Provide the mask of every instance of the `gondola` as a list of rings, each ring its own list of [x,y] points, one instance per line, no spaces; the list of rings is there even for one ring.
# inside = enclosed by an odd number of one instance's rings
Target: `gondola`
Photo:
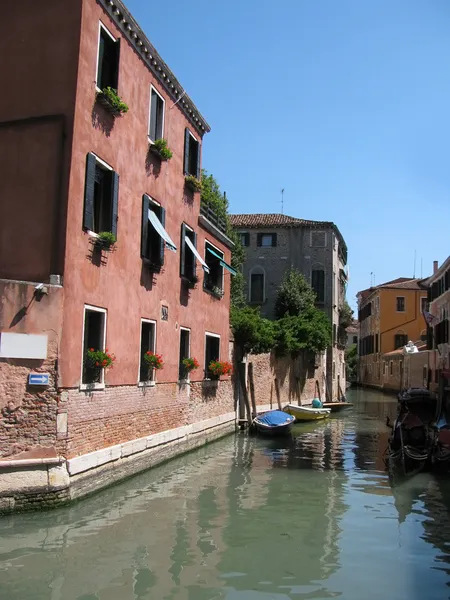
[[[440,415],[440,408],[437,396],[425,388],[411,388],[401,392],[398,396],[398,412],[388,444],[387,459],[389,470],[397,475],[411,476],[430,467],[433,461],[437,431],[436,423]],[[391,426],[388,419],[387,424]]]

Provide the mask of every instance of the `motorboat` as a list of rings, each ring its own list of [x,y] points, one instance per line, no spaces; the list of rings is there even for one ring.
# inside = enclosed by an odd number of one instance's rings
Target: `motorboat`
[[[330,415],[331,410],[328,408],[316,408],[312,406],[303,406],[288,404],[283,408],[284,413],[287,413],[295,418],[295,420],[299,422],[312,421],[320,420],[326,418]]]
[[[272,410],[259,415],[253,419],[253,423],[258,433],[265,435],[269,435],[273,436],[278,435],[285,435],[289,433],[292,426],[295,421],[295,417],[279,410]]]

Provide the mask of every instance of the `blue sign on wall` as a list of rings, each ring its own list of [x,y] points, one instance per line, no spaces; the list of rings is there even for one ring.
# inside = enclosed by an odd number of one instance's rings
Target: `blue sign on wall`
[[[31,373],[29,374],[28,383],[30,385],[37,385],[48,386],[49,384],[49,373]]]

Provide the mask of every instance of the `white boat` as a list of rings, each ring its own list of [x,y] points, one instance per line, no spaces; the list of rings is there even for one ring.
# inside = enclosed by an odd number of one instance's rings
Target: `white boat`
[[[326,418],[330,415],[331,411],[329,408],[314,408],[311,406],[301,406],[289,404],[283,408],[283,411],[294,416],[297,421],[313,421],[322,419]]]

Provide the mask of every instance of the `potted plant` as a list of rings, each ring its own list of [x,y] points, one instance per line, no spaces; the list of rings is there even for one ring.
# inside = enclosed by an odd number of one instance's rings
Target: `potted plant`
[[[194,192],[200,192],[202,189],[202,185],[201,180],[197,179],[195,176],[191,175],[186,175],[185,178],[185,183],[186,187],[190,189]]]
[[[151,351],[147,351],[144,355],[143,359],[149,370],[149,380],[153,379],[153,374],[155,370],[163,369],[164,364],[163,362],[162,355],[157,354]]]
[[[97,237],[95,238],[95,242],[96,246],[108,251],[112,251],[116,242],[116,235],[111,232],[105,231],[99,233]]]
[[[199,368],[200,365],[196,358],[192,357],[188,357],[188,358],[183,359],[182,363],[185,371],[188,376],[192,371],[193,371]]]
[[[170,149],[167,144],[167,140],[161,138],[150,144],[150,152],[156,155],[159,159],[163,161],[167,161],[171,159],[173,155],[172,151]]]
[[[101,381],[101,374],[103,369],[112,368],[116,358],[114,354],[109,352],[108,347],[104,350],[96,350],[90,347],[87,351],[85,361],[85,365],[87,373],[87,379],[93,383]]]
[[[214,361],[214,360],[209,363],[208,369],[210,373],[214,378],[218,378],[223,375],[230,375],[232,372],[232,366],[230,362],[226,361]]]
[[[212,286],[211,288],[211,292],[217,296],[222,297],[223,297],[224,293],[222,289],[223,288],[221,288],[217,286]]]
[[[115,116],[120,116],[128,112],[129,108],[127,104],[119,97],[116,90],[108,86],[101,91],[97,93],[97,100],[110,112]]]

